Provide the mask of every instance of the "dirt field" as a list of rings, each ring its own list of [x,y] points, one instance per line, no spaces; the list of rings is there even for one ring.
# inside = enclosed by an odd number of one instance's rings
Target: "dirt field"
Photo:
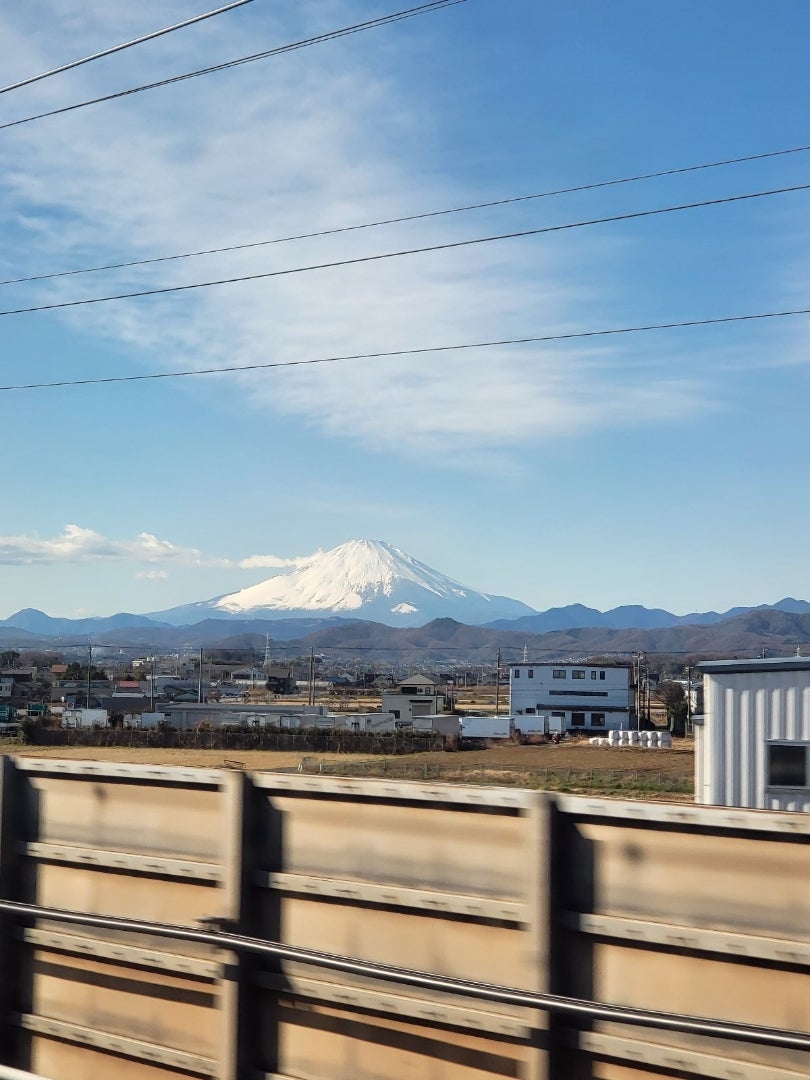
[[[197,750],[162,748],[39,747],[7,743],[2,750],[23,756],[212,768],[236,768],[254,771],[282,770],[341,775],[517,786],[623,797],[682,801],[691,799],[694,768],[692,741],[677,741],[672,750],[646,750],[635,747],[597,748],[584,743],[532,746],[508,746],[451,753],[435,752],[396,756],[376,756],[329,753],[304,754],[300,752]]]

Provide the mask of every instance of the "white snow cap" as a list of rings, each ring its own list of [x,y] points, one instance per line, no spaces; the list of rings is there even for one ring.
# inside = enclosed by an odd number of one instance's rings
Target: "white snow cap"
[[[481,622],[502,618],[511,618],[530,613],[531,609],[518,601],[493,596],[467,587],[415,559],[402,550],[382,541],[352,540],[329,551],[317,554],[296,569],[213,601],[211,606],[219,611],[241,616],[248,612],[257,616],[263,615],[329,613],[402,625],[418,625],[439,617],[452,617],[462,622]]]

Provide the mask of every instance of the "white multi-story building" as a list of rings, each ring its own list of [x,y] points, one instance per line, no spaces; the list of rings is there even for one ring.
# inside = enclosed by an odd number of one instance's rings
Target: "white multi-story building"
[[[628,729],[634,716],[631,694],[631,668],[626,665],[600,665],[585,663],[535,664],[524,662],[511,665],[510,673],[510,711],[518,728],[521,716],[548,716],[550,729],[568,731]]]
[[[703,804],[790,811],[810,811],[810,657],[759,659],[703,662],[704,716],[695,718],[695,799]]]

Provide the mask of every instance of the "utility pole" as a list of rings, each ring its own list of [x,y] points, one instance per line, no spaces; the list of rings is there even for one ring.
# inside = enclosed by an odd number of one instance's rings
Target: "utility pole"
[[[92,661],[92,645],[88,643],[88,661],[86,687],[86,702],[85,706],[89,711],[90,705],[91,677]]]
[[[308,704],[314,707],[315,701],[314,673],[315,669],[314,658],[314,649],[312,646],[310,652],[309,675],[309,687]]]
[[[641,730],[643,716],[645,711],[644,690],[644,686],[642,680],[642,661],[643,653],[640,651],[635,654],[636,668],[636,690],[635,694],[636,712],[636,724],[637,730]]]
[[[686,729],[685,734],[690,734],[692,729],[692,709],[691,686],[691,666],[687,664],[687,689],[686,687],[687,708]]]
[[[203,651],[202,647],[200,647],[199,652],[198,681],[198,704],[202,704],[202,673]]]
[[[500,680],[501,658],[501,649],[498,647],[496,665],[496,711],[495,715],[499,717],[500,693]]]

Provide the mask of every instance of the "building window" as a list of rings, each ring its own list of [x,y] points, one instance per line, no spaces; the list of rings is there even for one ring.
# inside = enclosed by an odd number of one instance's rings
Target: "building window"
[[[520,670],[515,668],[514,673],[514,678],[517,679],[520,677]]]
[[[775,743],[769,745],[769,759],[768,780],[769,786],[776,787],[802,788],[808,786],[807,753],[807,744],[781,744]]]
[[[565,712],[561,711],[552,711],[552,717],[556,719],[565,719]]]
[[[602,691],[552,690],[548,691],[549,696],[564,696],[581,698],[584,697],[598,697],[602,698],[610,696],[607,691]]]
[[[585,725],[585,712],[572,712],[571,716],[571,720],[572,726],[576,727],[580,727]]]
[[[566,669],[553,669],[552,673],[553,679],[566,679]]]
[[[533,669],[528,669],[528,678],[533,679],[534,675],[534,673]]]
[[[604,680],[605,678],[605,672],[606,671],[602,670],[599,672],[599,676],[600,680]]]
[[[593,670],[592,670],[590,674],[592,680],[596,680],[598,675],[597,671]]]
[[[583,670],[572,670],[572,679],[584,680],[586,676],[586,672]]]
[[[591,727],[605,727],[605,712],[598,712],[596,713],[591,713],[590,720]]]
[[[536,709],[532,707],[527,707],[525,710],[525,714],[528,715],[536,715]]]

